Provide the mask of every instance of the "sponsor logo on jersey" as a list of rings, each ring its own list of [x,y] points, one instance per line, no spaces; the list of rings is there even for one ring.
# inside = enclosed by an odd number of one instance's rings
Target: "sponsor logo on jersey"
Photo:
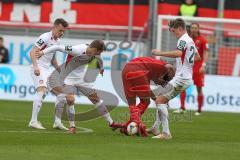
[[[72,46],[66,46],[65,49],[67,52],[71,52],[72,50]]]
[[[44,43],[45,42],[41,39],[40,38],[37,42],[38,46],[40,46],[41,47]]]
[[[180,42],[178,46],[177,47],[178,49],[183,51],[185,47],[186,43],[185,41],[181,40],[180,41]]]

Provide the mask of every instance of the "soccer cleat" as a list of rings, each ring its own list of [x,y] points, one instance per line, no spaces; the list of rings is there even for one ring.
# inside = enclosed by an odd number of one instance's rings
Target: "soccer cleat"
[[[186,113],[186,110],[184,110],[180,108],[180,109],[173,111],[174,114],[182,114]]]
[[[68,131],[68,127],[67,129],[61,122],[54,122],[53,127],[54,129],[58,129]]]
[[[146,129],[147,133],[155,135],[155,136],[160,134],[160,132],[159,128],[153,126],[151,127]]]
[[[76,127],[71,127],[68,129],[68,133],[73,134],[77,133],[76,132]]]
[[[30,128],[38,129],[42,130],[46,129],[46,128],[42,126],[41,122],[37,121],[38,122],[30,122],[29,125]]]
[[[123,128],[125,125],[125,123],[120,123],[114,122],[108,126],[114,131],[119,128]]]
[[[168,140],[173,138],[172,137],[171,134],[168,134],[164,132],[156,136],[151,137],[154,139]]]
[[[202,114],[199,112],[195,112],[195,116],[200,116]]]

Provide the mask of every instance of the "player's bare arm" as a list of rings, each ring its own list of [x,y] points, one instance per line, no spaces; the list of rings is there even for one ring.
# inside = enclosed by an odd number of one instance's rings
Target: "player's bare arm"
[[[60,67],[57,61],[56,56],[53,57],[51,62],[55,69],[60,73]]]
[[[182,51],[178,50],[171,51],[167,51],[163,52],[159,50],[155,49],[153,51],[152,49],[152,54],[155,56],[162,56],[166,57],[173,58],[181,57],[182,55]]]
[[[205,71],[206,64],[208,60],[208,50],[204,50],[203,58],[203,62],[201,68],[199,70],[200,73],[204,73]]]
[[[36,62],[37,58],[37,55],[35,53],[39,52],[40,50],[38,47],[34,46],[30,52],[30,57],[33,65],[34,73],[37,77],[38,76],[40,75],[40,71],[38,65],[37,64],[37,60]]]

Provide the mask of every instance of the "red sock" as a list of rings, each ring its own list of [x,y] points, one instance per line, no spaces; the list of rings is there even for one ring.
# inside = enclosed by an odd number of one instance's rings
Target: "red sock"
[[[142,100],[140,100],[140,102],[137,106],[140,110],[140,115],[142,115],[148,107],[149,103],[146,102]]]
[[[198,97],[198,112],[201,112],[202,108],[203,102],[204,97],[203,94],[199,94]]]
[[[186,92],[184,90],[182,93],[181,91],[180,97],[181,105],[181,109],[185,110],[185,106]]]
[[[136,106],[130,106],[130,121],[135,122],[139,124],[141,120],[140,117],[140,108]]]

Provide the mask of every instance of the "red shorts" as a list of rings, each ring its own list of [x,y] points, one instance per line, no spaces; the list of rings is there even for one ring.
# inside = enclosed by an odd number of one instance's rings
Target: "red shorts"
[[[198,87],[203,87],[204,85],[204,73],[199,73],[199,70],[195,72],[193,72],[193,77],[194,85],[196,85]]]
[[[140,66],[132,64],[126,64],[122,72],[122,77],[124,89],[125,95],[127,100],[130,98],[137,98],[135,97],[143,98],[150,97],[151,93],[150,85],[150,81],[148,77],[149,71],[146,70]]]

